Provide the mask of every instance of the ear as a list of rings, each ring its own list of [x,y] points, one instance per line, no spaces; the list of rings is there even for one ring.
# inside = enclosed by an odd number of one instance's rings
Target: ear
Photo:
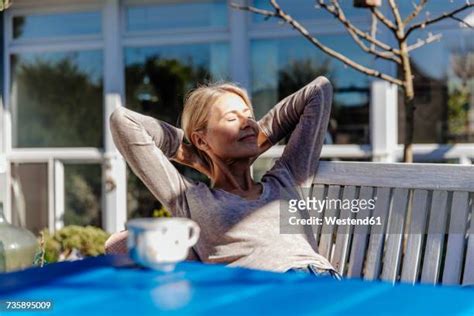
[[[194,145],[199,149],[203,151],[207,151],[209,148],[209,146],[205,138],[205,135],[201,132],[203,131],[193,131],[191,135],[191,140]]]

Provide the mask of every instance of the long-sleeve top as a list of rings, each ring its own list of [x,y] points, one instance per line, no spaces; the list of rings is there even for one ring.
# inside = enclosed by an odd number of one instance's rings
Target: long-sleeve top
[[[174,216],[190,218],[199,224],[202,233],[194,249],[201,261],[208,263],[223,263],[229,265],[280,272],[313,264],[325,269],[333,268],[328,260],[318,253],[314,238],[307,226],[292,227],[291,233],[281,233],[281,216],[283,199],[304,199],[304,194],[300,187],[310,187],[318,166],[319,159],[329,120],[332,101],[332,86],[327,78],[320,76],[294,93],[277,103],[257,124],[273,145],[290,134],[282,155],[264,175],[261,180],[263,191],[256,200],[248,200],[221,189],[210,188],[205,183],[191,180],[180,173],[169,160],[175,156],[184,136],[183,130],[151,117],[140,114],[125,108],[120,108],[114,111],[110,118],[110,125],[115,144],[133,171],[154,195]],[[299,212],[295,215],[302,217]]]

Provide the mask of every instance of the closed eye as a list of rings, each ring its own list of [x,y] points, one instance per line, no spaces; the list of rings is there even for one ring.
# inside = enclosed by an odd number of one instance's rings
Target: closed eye
[[[233,121],[237,120],[237,118],[234,113],[233,115],[227,116],[224,117],[225,120],[230,122]],[[255,118],[251,115],[247,117],[248,119],[255,120]],[[244,112],[248,112],[251,110],[247,109],[242,112],[246,113]],[[235,112],[237,111],[233,111],[231,112]]]

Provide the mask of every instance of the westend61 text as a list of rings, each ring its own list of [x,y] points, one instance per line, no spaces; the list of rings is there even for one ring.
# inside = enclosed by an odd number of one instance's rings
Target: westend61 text
[[[319,218],[315,217],[305,218],[289,217],[289,224],[295,226],[301,225],[305,226],[320,225],[335,225],[340,226],[351,225],[358,226],[356,225],[365,226],[378,226],[382,225],[382,222],[380,216],[376,217],[373,216],[364,218],[338,218],[334,216],[329,217]]]

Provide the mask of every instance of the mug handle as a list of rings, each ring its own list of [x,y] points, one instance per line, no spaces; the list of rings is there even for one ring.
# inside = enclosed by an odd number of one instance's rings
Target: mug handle
[[[188,225],[189,229],[190,227],[191,235],[188,241],[188,246],[190,247],[195,245],[198,240],[200,232],[200,227],[194,222],[189,222]]]

